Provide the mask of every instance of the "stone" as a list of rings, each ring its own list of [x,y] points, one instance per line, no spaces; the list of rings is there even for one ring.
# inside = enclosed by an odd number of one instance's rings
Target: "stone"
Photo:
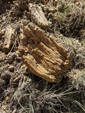
[[[66,51],[68,50],[66,50],[57,43],[56,42],[52,37],[48,36],[46,32],[45,34],[44,30],[41,30],[39,27],[32,23],[29,23],[28,26],[28,30],[26,26],[23,31],[25,36],[26,35],[25,39],[27,43],[24,46],[23,41],[22,39],[22,41],[18,49],[19,49],[20,53],[22,52],[22,59],[24,60],[22,60],[24,64],[26,64],[31,73],[35,74],[36,75],[49,82],[53,82],[58,83],[62,80],[62,75],[61,75],[62,73],[67,71],[71,66],[71,59],[70,54]]]
[[[33,4],[29,3],[29,9],[30,13],[31,21],[35,23],[40,27],[47,27],[48,26],[48,22],[43,12],[41,7],[35,4]]]
[[[3,47],[3,51],[6,53],[9,51],[12,44],[12,42],[14,39],[14,32],[15,30],[10,26],[12,25],[10,25],[6,27],[5,35],[5,39]]]
[[[9,66],[9,71],[12,72],[14,71],[14,66],[12,65]]]

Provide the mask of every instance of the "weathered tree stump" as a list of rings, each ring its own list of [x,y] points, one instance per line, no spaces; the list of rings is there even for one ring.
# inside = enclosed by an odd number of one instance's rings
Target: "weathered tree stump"
[[[27,28],[26,26],[23,31],[24,32],[24,36],[22,36],[22,41],[19,47],[19,51],[20,53],[23,57],[23,61],[27,66],[30,71],[34,74],[49,82],[53,82],[58,83],[60,82],[62,78],[61,73],[65,72],[70,66],[71,68],[71,58],[69,53],[59,45],[57,44],[55,40],[50,37],[42,30],[38,27],[32,23],[30,23]]]

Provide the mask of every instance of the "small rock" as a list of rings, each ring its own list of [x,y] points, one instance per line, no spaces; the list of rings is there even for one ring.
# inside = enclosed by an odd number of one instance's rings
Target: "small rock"
[[[11,100],[10,99],[8,95],[5,99],[7,101]]]
[[[26,65],[24,64],[21,66],[24,68],[26,68]]]
[[[80,2],[76,2],[76,5],[79,6],[80,4]]]
[[[14,66],[12,65],[9,66],[9,71],[13,72],[14,70]]]

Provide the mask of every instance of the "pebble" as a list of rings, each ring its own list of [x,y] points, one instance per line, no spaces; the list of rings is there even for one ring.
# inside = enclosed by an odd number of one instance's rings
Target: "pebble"
[[[14,71],[14,66],[12,65],[9,66],[9,71],[12,72]]]

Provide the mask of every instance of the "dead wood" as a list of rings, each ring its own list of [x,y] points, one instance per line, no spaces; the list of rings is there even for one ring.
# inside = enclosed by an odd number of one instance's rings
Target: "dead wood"
[[[65,72],[70,66],[71,68],[71,58],[69,53],[58,44],[57,44],[55,40],[50,37],[42,30],[38,27],[32,23],[31,22],[28,26],[30,27],[25,27],[24,30],[24,35],[27,35],[22,37],[22,41],[19,47],[19,52],[23,54],[23,61],[27,66],[30,71],[34,74],[40,77],[45,80],[49,81],[50,82],[54,82],[58,83],[60,82],[62,78],[61,73]]]

